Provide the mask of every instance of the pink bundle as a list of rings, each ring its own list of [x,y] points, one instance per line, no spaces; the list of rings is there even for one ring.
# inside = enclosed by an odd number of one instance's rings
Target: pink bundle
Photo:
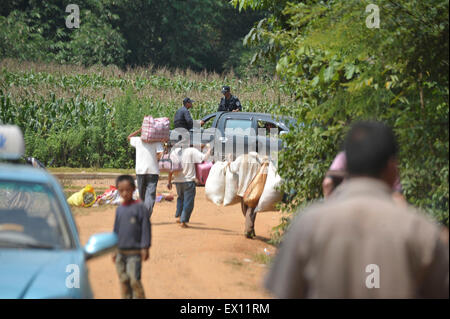
[[[169,118],[165,117],[159,118],[154,118],[151,116],[145,116],[142,124],[141,131],[141,137],[142,141],[147,143],[154,142],[165,142],[169,140],[170,134],[170,122]]]
[[[212,162],[204,162],[196,164],[196,177],[199,182],[200,185],[205,185],[207,179],[209,175],[209,173],[213,164]]]

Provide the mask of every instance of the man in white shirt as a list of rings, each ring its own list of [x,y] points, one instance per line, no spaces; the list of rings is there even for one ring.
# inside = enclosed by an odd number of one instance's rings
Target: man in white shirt
[[[196,191],[196,185],[195,181],[196,175],[196,169],[195,164],[200,163],[208,159],[211,151],[209,145],[207,152],[204,154],[196,148],[192,147],[182,149],[175,146],[171,154],[171,161],[175,160],[174,156],[181,153],[182,170],[175,172],[169,172],[168,190],[172,188],[172,176],[174,176],[173,183],[175,184],[177,192],[177,208],[175,216],[177,218],[177,222],[181,222],[181,227],[186,228],[193,210]]]
[[[151,217],[155,202],[157,185],[159,177],[159,166],[158,162],[162,155],[164,150],[162,145],[160,142],[148,143],[143,142],[140,137],[135,136],[141,132],[141,128],[128,136],[128,139],[131,145],[136,148],[136,173],[139,196],[145,206],[149,211],[149,216]]]

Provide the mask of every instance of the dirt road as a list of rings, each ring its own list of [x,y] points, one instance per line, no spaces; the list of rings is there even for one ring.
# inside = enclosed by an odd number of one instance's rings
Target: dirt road
[[[190,222],[190,228],[185,229],[176,224],[174,216],[177,201],[156,203],[152,219],[152,244],[149,261],[143,263],[142,280],[147,298],[268,298],[272,297],[262,288],[262,281],[267,271],[267,267],[264,263],[264,247],[273,255],[275,248],[267,243],[270,236],[271,228],[279,223],[279,212],[260,213],[256,220],[256,239],[250,240],[243,237],[244,218],[240,210],[240,205],[225,207],[219,207],[206,200],[203,187],[198,187],[194,210]],[[88,262],[91,284],[95,298],[120,298],[118,279],[110,254]],[[73,209],[83,245],[93,233],[111,231],[114,223],[115,205],[96,208]],[[159,182],[158,189],[163,190],[163,182]]]

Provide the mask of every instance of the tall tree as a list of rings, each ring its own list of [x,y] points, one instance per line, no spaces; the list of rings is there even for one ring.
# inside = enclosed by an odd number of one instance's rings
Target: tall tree
[[[189,68],[196,70],[208,69],[222,72],[224,62],[228,59],[231,49],[236,41],[240,41],[252,25],[261,17],[261,13],[240,13],[225,0],[193,0],[189,1],[177,0],[158,1],[146,0],[127,1],[121,0],[108,3],[108,8],[120,17],[113,25],[120,30],[126,39],[129,52],[125,62],[130,65],[141,65],[151,63],[157,65],[165,65],[170,67]]]
[[[400,172],[406,198],[413,204],[421,207],[442,222],[448,225],[448,142],[449,93],[448,88],[449,38],[448,0],[419,1],[415,0],[377,1],[375,10],[371,1],[307,1],[291,2],[268,0],[233,0],[234,5],[242,10],[248,8],[269,10],[271,14],[250,31],[246,37],[245,42],[262,47],[254,59],[274,59],[277,63],[277,73],[283,78],[298,101],[298,108],[283,110],[306,124],[286,137],[291,146],[280,156],[280,171],[287,181],[284,185],[285,191],[294,188],[299,192],[288,208],[292,211],[300,204],[316,199],[321,195],[321,180],[337,151],[339,143],[350,122],[360,119],[375,119],[388,122],[394,129],[400,141]],[[378,12],[380,21],[379,28],[374,21]],[[297,167],[292,167],[292,163],[299,163]]]

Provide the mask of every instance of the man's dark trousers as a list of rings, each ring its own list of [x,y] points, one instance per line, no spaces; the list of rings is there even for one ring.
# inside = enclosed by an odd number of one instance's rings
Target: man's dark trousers
[[[149,211],[149,216],[151,217],[156,198],[156,191],[159,175],[155,174],[137,174],[137,182],[138,186],[139,196],[145,206]]]

